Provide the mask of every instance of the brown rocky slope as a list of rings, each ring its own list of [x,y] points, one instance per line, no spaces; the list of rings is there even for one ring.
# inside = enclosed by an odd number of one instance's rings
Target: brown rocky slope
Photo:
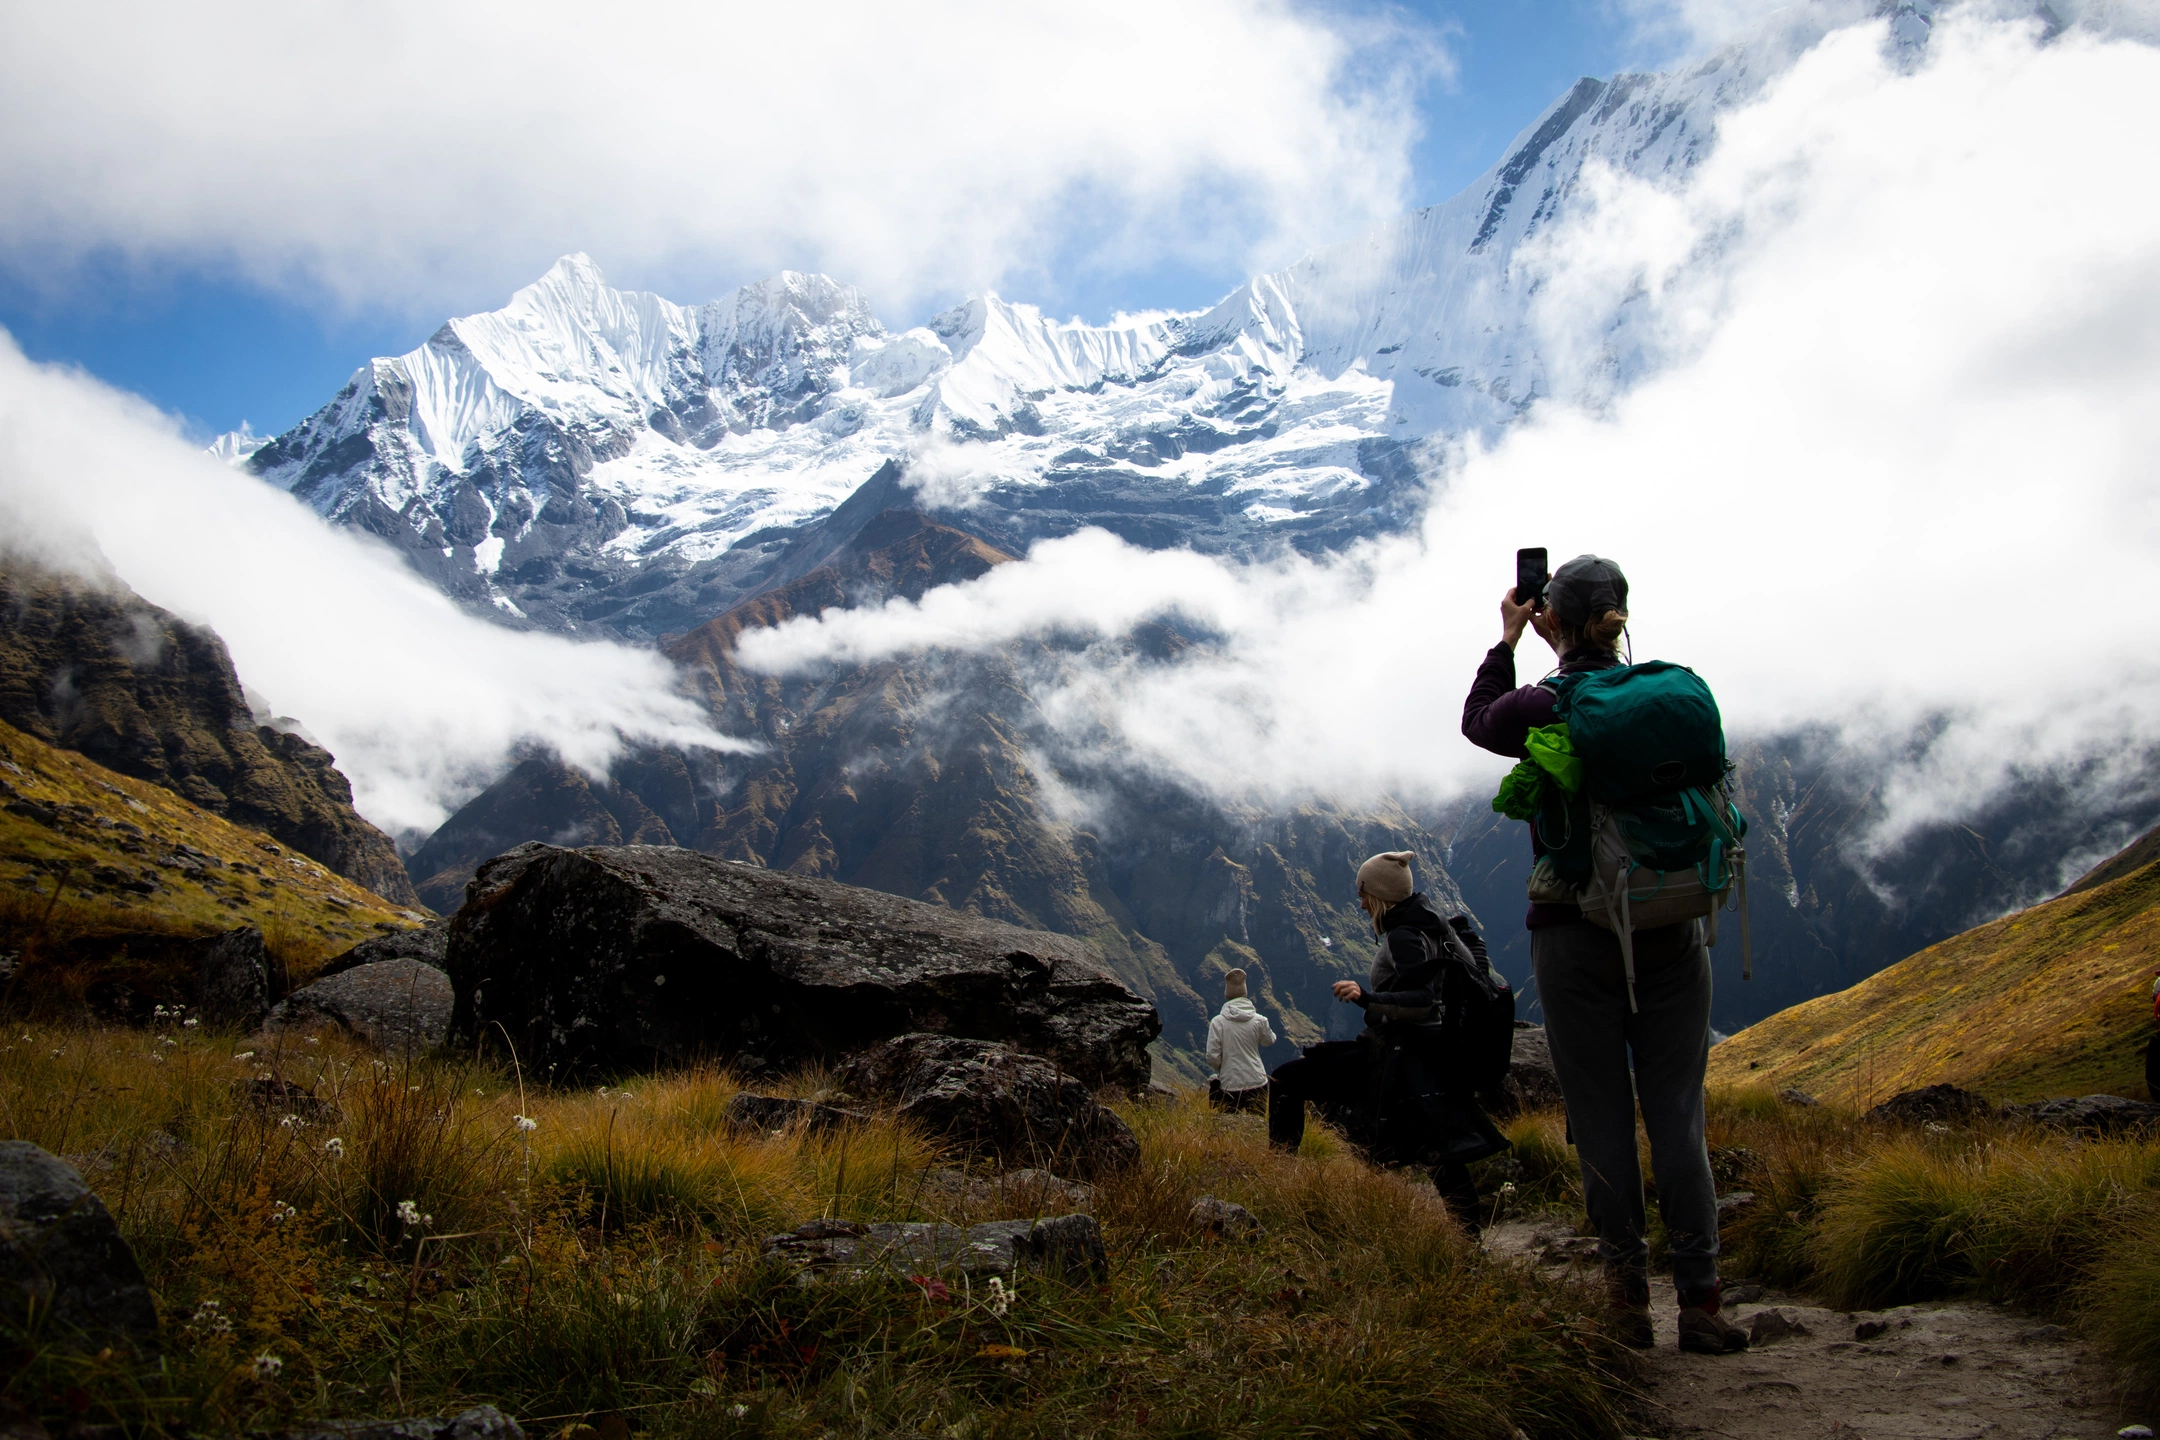
[[[411,906],[420,902],[390,839],[354,811],[350,786],[327,751],[292,733],[256,723],[234,665],[219,636],[140,599],[115,578],[102,586],[10,558],[0,565],[0,719],[40,740],[81,754],[111,770],[157,785],[234,824],[257,829],[387,899]]]

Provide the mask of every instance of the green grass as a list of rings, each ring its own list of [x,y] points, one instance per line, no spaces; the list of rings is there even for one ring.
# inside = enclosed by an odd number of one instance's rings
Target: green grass
[[[1713,1092],[1710,1133],[1713,1153],[1736,1161],[1727,1189],[1747,1189],[1758,1198],[1723,1235],[1726,1271],[1817,1294],[1833,1306],[1859,1310],[1967,1296],[2004,1301],[2068,1324],[2121,1365],[2132,1388],[2160,1392],[2160,1316],[2151,1299],[2160,1292],[2160,1138],[2085,1139],[1991,1122],[1935,1132],[1865,1126],[1848,1109],[1782,1106],[1759,1092]]]
[[[574,1091],[521,1091],[515,1072],[439,1060],[390,1066],[330,1038],[252,1054],[234,1037],[31,1025],[0,1046],[0,1131],[76,1157],[141,1258],[165,1317],[171,1352],[156,1386],[118,1359],[19,1350],[0,1367],[0,1397],[56,1420],[76,1412],[151,1432],[268,1430],[326,1417],[429,1413],[494,1402],[545,1436],[619,1413],[651,1436],[885,1434],[1076,1437],[1146,1435],[1616,1436],[1642,1428],[1631,1395],[1634,1361],[1593,1324],[1594,1298],[1574,1282],[1482,1260],[1420,1176],[1375,1171],[1323,1128],[1293,1157],[1268,1148],[1261,1118],[1217,1116],[1196,1099],[1128,1107],[1141,1162],[1099,1186],[1094,1204],[1112,1257],[1108,1283],[1073,1286],[1029,1275],[1005,1305],[951,1275],[938,1287],[894,1277],[807,1285],[761,1258],[762,1237],[811,1218],[981,1220],[1005,1214],[995,1199],[958,1200],[925,1177],[955,1159],[889,1116],[827,1135],[728,1136],[719,1120],[736,1083],[722,1071],[695,1070]],[[1206,1241],[1190,1232],[1185,1213],[1201,1193],[1248,1205],[1268,1229],[1256,1242]],[[241,1083],[267,1073],[309,1089],[334,1109],[302,1125],[240,1103]],[[819,1093],[821,1075],[793,1081],[797,1093]],[[404,1200],[430,1219],[400,1220]]]

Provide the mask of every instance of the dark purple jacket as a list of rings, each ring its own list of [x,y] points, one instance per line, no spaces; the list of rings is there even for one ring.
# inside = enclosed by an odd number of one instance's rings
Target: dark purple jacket
[[[1528,731],[1554,722],[1556,696],[1542,685],[1516,686],[1515,651],[1506,643],[1498,643],[1484,657],[1464,705],[1462,732],[1474,744],[1500,755],[1518,759],[1526,757],[1525,741]],[[1580,909],[1570,904],[1531,904],[1526,917],[1527,928],[1536,929],[1581,921]],[[1585,652],[1562,661],[1558,674],[1612,668],[1620,663],[1615,656]],[[1533,855],[1543,853],[1533,826],[1532,839]]]

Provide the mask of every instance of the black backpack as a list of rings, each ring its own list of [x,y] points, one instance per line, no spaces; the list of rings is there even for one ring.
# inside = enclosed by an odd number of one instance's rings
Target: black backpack
[[[1451,1073],[1475,1091],[1499,1085],[1509,1074],[1515,1030],[1515,997],[1507,980],[1492,969],[1483,941],[1465,914],[1450,918],[1450,943],[1440,943],[1442,966],[1441,984],[1443,1053]]]

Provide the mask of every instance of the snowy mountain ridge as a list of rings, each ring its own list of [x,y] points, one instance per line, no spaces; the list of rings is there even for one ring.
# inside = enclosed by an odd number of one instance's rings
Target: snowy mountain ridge
[[[1818,4],[1787,15],[1751,39],[1675,72],[1580,80],[1463,193],[1244,284],[1207,311],[1122,317],[1105,326],[1049,320],[1034,307],[983,294],[902,333],[887,332],[860,291],[824,276],[786,271],[700,307],[609,287],[590,257],[567,255],[501,310],[453,319],[414,352],[364,365],[328,406],[256,450],[225,439],[226,452],[332,520],[382,534],[448,591],[525,624],[647,637],[695,622],[785,573],[789,539],[873,479],[897,476],[923,508],[965,516],[967,527],[1009,550],[1092,523],[1144,545],[1256,554],[1271,547],[1330,548],[1412,519],[1439,447],[1473,436],[1488,440],[1555,385],[1532,314],[1536,274],[1518,262],[1527,242],[1575,213],[1591,165],[1659,179],[1687,171],[1708,151],[1720,113],[1745,100],[1856,7]],[[1892,45],[1923,44],[1933,5],[1882,6]],[[1624,384],[1629,361],[1615,349],[1604,381]]]

